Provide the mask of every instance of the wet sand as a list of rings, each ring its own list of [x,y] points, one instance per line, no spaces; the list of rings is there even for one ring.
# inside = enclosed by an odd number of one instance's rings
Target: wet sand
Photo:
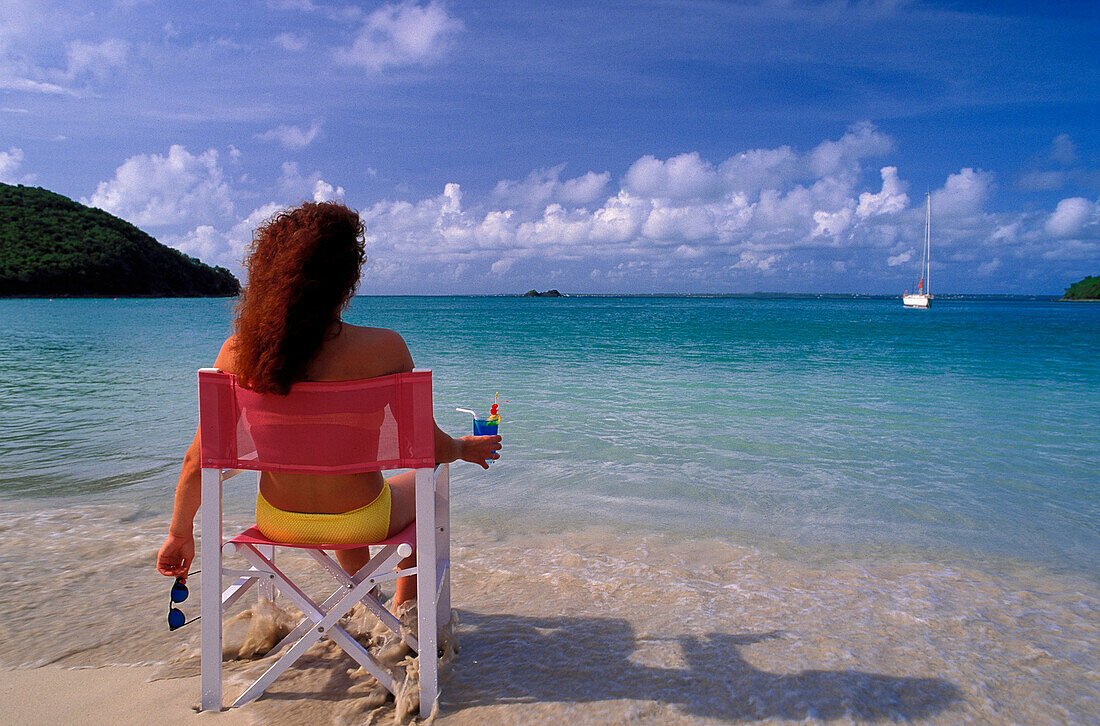
[[[907,556],[844,559],[794,558],[760,548],[714,540],[679,540],[604,530],[492,535],[468,522],[456,522],[453,597],[459,653],[443,673],[440,724],[589,723],[683,724],[744,722],[1100,723],[1100,588],[1095,581],[998,562],[966,567]],[[0,696],[13,705],[8,723],[68,722],[64,715],[92,713],[104,723],[280,723],[392,723],[396,715],[392,699],[380,699],[350,660],[324,641],[309,651],[304,669],[278,679],[264,697],[228,714],[193,714],[198,698],[198,628],[167,632],[168,580],[152,571],[153,555],[162,538],[163,514],[136,507],[83,505],[44,513],[26,509],[0,514]],[[231,698],[270,661],[265,659],[227,661],[227,698]],[[198,614],[197,586],[182,609]],[[289,555],[281,562],[294,572],[304,561]],[[36,710],[31,694],[59,710]],[[48,603],[40,609],[22,605],[28,600]]]
[[[81,724],[85,726],[118,726],[122,724],[142,724],[148,726],[174,726],[190,722],[200,726],[235,726],[253,723],[251,715],[240,712],[196,714],[188,705],[199,688],[198,678],[156,679],[157,668],[149,666],[108,666],[71,669],[52,667],[0,671],[0,700],[3,704],[3,722],[12,726],[51,724]]]

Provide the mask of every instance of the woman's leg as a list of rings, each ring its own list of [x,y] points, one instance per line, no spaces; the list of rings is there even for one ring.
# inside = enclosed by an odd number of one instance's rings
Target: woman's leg
[[[341,566],[349,575],[353,575],[360,569],[370,561],[369,547],[363,547],[361,548],[336,550],[335,555],[337,560]]]

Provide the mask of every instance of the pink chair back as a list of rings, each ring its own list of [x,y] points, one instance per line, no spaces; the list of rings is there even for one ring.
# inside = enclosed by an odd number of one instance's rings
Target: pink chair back
[[[199,392],[201,464],[203,468],[242,469],[313,474],[345,474],[401,468],[424,468],[434,466],[434,428],[430,371],[417,371],[369,379],[335,382],[304,382],[295,384],[287,395],[258,394],[238,385],[234,375],[214,370],[199,370]]]

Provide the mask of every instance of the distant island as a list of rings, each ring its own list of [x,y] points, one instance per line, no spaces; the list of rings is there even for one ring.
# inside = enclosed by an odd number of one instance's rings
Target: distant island
[[[239,294],[241,284],[227,269],[211,266],[158,242],[154,238],[125,221],[101,210],[85,206],[63,196],[41,188],[0,184],[0,297],[227,297]]]
[[[1100,276],[1088,276],[1082,280],[1072,284],[1067,288],[1065,293],[1061,300],[1066,301],[1081,301],[1100,300]]]
[[[536,290],[532,289],[523,294],[524,297],[564,297],[557,289],[552,289],[545,292],[539,292]]]

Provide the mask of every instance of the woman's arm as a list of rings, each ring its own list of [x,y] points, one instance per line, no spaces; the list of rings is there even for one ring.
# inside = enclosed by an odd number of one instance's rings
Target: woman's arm
[[[437,464],[462,460],[477,464],[486,469],[489,461],[499,459],[499,451],[501,447],[501,439],[500,435],[488,436],[466,436],[456,439],[447,434],[433,420],[434,432],[435,459]],[[414,369],[413,359],[407,345],[398,333],[387,331],[392,336],[386,341],[393,356],[393,373],[408,372]]]
[[[185,577],[194,558],[195,550],[193,524],[200,505],[201,493],[200,442],[198,430],[185,455],[175,492],[173,512],[168,535],[157,556],[157,570],[166,576]],[[233,338],[231,337],[223,345],[215,362],[215,367],[225,370],[229,370]]]
[[[185,455],[182,468],[175,492],[173,512],[168,535],[157,556],[157,570],[166,576],[179,577],[186,576],[195,554],[193,523],[200,504],[201,492],[201,477],[199,445],[199,435],[197,431],[195,437]]]

